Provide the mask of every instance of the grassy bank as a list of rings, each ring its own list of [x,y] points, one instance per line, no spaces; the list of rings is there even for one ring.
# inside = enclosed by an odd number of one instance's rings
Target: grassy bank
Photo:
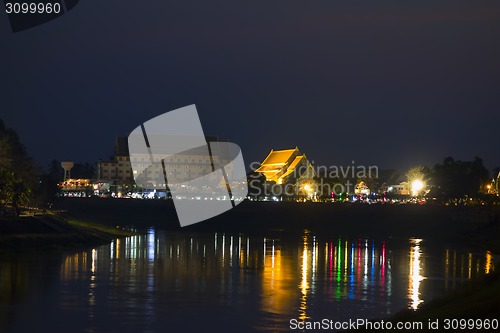
[[[45,214],[43,215],[21,216],[17,218],[13,217],[4,217],[0,218],[0,254],[7,255],[13,253],[36,251],[81,249],[86,247],[104,244],[114,239],[129,236],[135,233],[121,228],[114,228],[97,223],[74,218],[68,215],[54,214]]]

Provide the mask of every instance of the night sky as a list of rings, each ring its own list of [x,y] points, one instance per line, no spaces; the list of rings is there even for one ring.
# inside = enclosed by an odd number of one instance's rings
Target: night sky
[[[102,1],[81,1],[73,10],[59,18],[29,30],[12,34],[5,13],[0,12],[0,119],[17,131],[31,156],[44,168],[53,159],[92,162],[111,156],[115,135],[126,135],[141,123],[165,112],[195,103],[206,135],[218,136],[241,145],[246,164],[264,159],[271,148],[297,147],[318,164],[337,165],[355,163],[404,170],[413,165],[434,165],[447,156],[468,160],[480,155],[489,169],[500,166],[499,138],[500,104],[500,1],[335,1],[331,0],[227,1],[106,0]]]

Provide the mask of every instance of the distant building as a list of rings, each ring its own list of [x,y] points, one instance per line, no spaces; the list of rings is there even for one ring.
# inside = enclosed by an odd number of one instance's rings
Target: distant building
[[[127,137],[116,137],[115,140],[114,154],[113,159],[109,160],[98,161],[97,165],[97,169],[98,179],[101,180],[113,182],[114,181],[118,181],[122,183],[129,183],[134,181],[131,167],[129,154],[128,147],[128,141]]]
[[[309,161],[307,160],[306,155],[301,153],[297,147],[293,149],[279,150],[271,150],[271,151],[255,172],[263,174],[267,181],[272,181],[278,184],[283,184],[291,182],[295,183],[301,180],[312,180],[315,175],[314,169]]]
[[[404,181],[402,182],[398,183],[400,184],[390,185],[388,188],[388,192],[397,194],[402,195],[410,195],[410,186],[408,182]]]
[[[209,153],[207,156],[207,151],[203,148],[199,149],[195,148],[185,152],[169,156],[164,159],[162,164],[159,163],[151,164],[151,158],[148,153],[142,154],[134,153],[134,168],[139,169],[132,171],[134,176],[137,176],[138,170],[144,170],[140,176],[135,180],[142,186],[151,189],[164,189],[168,186],[167,182],[170,180],[177,184],[183,183],[206,175],[212,172],[215,165],[225,165],[231,161],[221,161],[219,155]],[[214,142],[221,142],[217,137],[211,136],[205,136],[207,143]],[[174,145],[177,143],[173,142],[170,144]],[[168,146],[169,142],[164,145]]]
[[[363,181],[361,181],[355,186],[355,190],[354,191],[356,195],[370,195],[370,189],[367,184]]]
[[[69,178],[62,182],[59,182],[58,184],[60,191],[65,192],[90,192],[92,188],[92,181],[89,179],[73,179]]]
[[[154,164],[150,164],[151,158],[148,152],[142,155],[135,154],[134,165],[145,169],[143,176],[147,179],[145,186],[148,189],[165,189],[167,185],[165,179],[168,180],[169,176],[179,182],[191,180],[209,173],[213,170],[209,168],[213,162],[216,165],[225,161],[219,161],[217,156],[207,156],[203,154],[197,155],[193,150],[186,154],[178,154],[165,158],[163,165],[158,163]],[[128,146],[128,137],[117,137],[115,141],[115,154],[112,160],[98,161],[98,179],[108,182],[117,182],[121,184],[135,184],[134,177],[137,173],[137,170],[132,170]],[[217,137],[211,136],[206,137],[207,142],[220,142]]]

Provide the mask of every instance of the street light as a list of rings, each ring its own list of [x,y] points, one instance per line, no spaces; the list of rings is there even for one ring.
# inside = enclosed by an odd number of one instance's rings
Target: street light
[[[314,187],[308,183],[307,183],[302,186],[304,192],[305,192],[308,199],[312,199],[315,194],[314,191]]]
[[[417,196],[417,195],[424,187],[424,183],[420,180],[416,179],[418,180],[414,180],[411,184],[411,188],[413,196]]]

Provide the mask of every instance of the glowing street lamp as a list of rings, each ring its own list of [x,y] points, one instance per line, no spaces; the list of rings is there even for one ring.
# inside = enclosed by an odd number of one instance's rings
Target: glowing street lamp
[[[309,199],[313,198],[314,192],[314,188],[308,183],[307,183],[302,186],[303,190],[306,194],[308,199]]]
[[[420,180],[416,179],[418,180],[414,180],[411,184],[411,188],[413,196],[417,196],[417,195],[424,187],[424,183]]]

